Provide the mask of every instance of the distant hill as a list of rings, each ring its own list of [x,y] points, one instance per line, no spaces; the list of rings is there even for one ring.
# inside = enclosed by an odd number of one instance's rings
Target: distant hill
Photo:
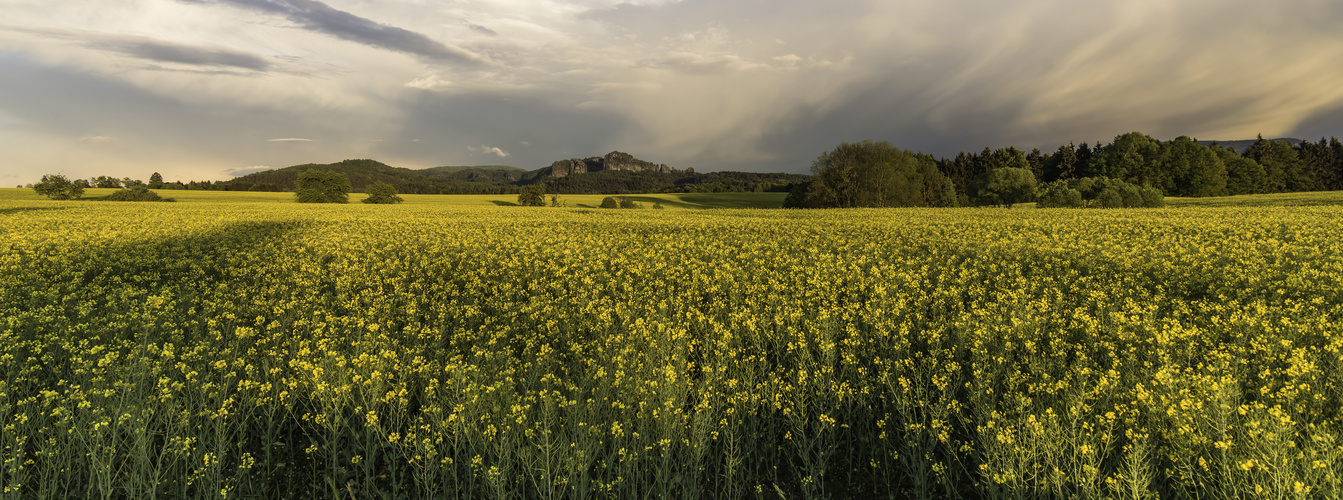
[[[1215,144],[1224,148],[1232,148],[1237,154],[1242,154],[1258,140],[1256,138],[1251,140],[1217,141],[1197,141],[1200,145],[1209,146]],[[1277,139],[1270,139],[1274,141],[1283,141],[1295,146],[1305,142],[1301,139],[1291,138],[1279,138]]]
[[[416,170],[394,167],[369,159],[346,160],[330,164],[304,164],[250,174],[220,183],[226,190],[292,191],[301,172],[310,169],[330,170],[346,174],[355,192],[363,192],[369,184],[380,182],[391,184],[400,194],[493,194],[518,193],[524,185],[543,183],[548,193],[563,194],[612,194],[788,191],[792,186],[809,180],[807,175],[776,173],[730,172],[695,173],[692,169],[674,169],[666,165],[642,161],[624,153],[613,152],[603,157],[559,161],[547,167],[530,171],[503,165],[475,166],[447,166]]]
[[[352,159],[330,164],[305,164],[250,174],[223,182],[232,190],[275,191],[290,191],[294,189],[299,174],[305,170],[317,168],[343,173],[350,179],[352,190],[362,193],[369,184],[383,182],[392,185],[401,194],[492,194],[516,192],[521,188],[501,183],[475,182],[453,178],[450,172],[437,175],[423,171],[389,166],[377,161],[368,159]]]
[[[805,175],[781,173],[730,172],[713,172],[705,173],[683,172],[665,173],[653,171],[603,170],[555,178],[543,179],[547,193],[568,194],[589,194],[598,193],[609,194],[734,192],[787,192],[793,185],[805,182],[811,178]]]
[[[487,165],[485,166],[444,166],[418,170],[428,176],[434,178],[454,179],[471,182],[504,183],[510,183],[520,181],[529,171],[517,167],[501,165]]]

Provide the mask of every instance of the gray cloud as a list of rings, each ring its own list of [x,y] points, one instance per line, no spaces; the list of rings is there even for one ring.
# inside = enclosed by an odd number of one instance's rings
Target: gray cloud
[[[271,65],[266,59],[255,54],[223,48],[212,48],[180,44],[140,37],[123,37],[104,37],[87,43],[92,48],[116,52],[133,57],[155,61],[203,66],[224,66],[259,71],[267,71]]]
[[[465,23],[468,28],[475,32],[491,36],[498,36],[499,34],[495,31],[491,29],[481,25],[468,22]]]
[[[319,32],[341,39],[379,48],[410,54],[437,61],[477,64],[484,61],[480,56],[459,48],[446,45],[421,34],[401,28],[380,23],[334,8],[317,0],[181,0],[188,3],[222,3],[280,15],[308,30]]]
[[[0,29],[78,42],[89,48],[116,53],[139,59],[165,63],[172,63],[216,68],[223,67],[265,72],[272,66],[267,59],[257,54],[229,48],[180,43],[140,36],[113,34],[99,32],[53,29],[46,29],[0,26]]]

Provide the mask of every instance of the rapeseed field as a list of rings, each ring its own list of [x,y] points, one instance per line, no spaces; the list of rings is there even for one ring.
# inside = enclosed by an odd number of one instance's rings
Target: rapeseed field
[[[930,209],[854,210],[606,210],[417,204],[317,206],[286,203],[119,203],[0,200],[0,481],[3,498],[1339,498],[1343,488],[1343,208],[1329,206],[1128,210]]]

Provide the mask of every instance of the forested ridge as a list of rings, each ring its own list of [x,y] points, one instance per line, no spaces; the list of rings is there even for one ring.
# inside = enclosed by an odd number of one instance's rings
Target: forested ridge
[[[607,170],[553,178],[509,166],[439,167],[421,170],[392,167],[373,160],[361,159],[343,161],[331,164],[308,164],[255,173],[212,185],[209,189],[268,191],[291,191],[300,173],[310,169],[322,169],[347,174],[354,192],[363,192],[368,185],[379,182],[390,184],[401,194],[495,194],[520,192],[523,186],[544,183],[547,193],[566,194],[629,194],[638,193],[786,191],[794,184],[805,181],[808,177],[800,174],[737,172],[694,173],[690,172],[638,172]]]

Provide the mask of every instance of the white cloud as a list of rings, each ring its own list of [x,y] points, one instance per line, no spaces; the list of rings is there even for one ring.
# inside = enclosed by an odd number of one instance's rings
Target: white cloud
[[[492,147],[483,145],[478,147],[472,146],[468,147],[468,149],[474,152],[478,152],[488,154],[492,154],[502,158],[508,157],[510,153],[498,147]]]

